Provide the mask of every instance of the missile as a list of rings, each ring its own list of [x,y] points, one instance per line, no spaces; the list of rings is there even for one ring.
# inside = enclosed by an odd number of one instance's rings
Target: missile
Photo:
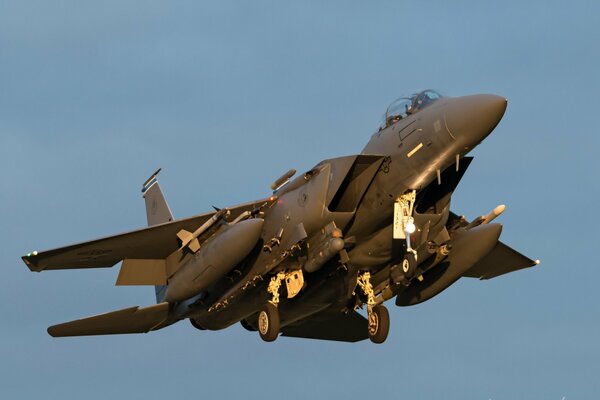
[[[498,206],[488,213],[484,218],[485,219],[484,223],[488,223],[492,221],[499,216],[505,211],[506,207],[505,205],[498,205]]]
[[[475,219],[464,228],[468,230],[482,224],[487,224],[489,223],[499,216],[505,211],[506,207],[505,205],[499,205],[496,207],[485,216],[480,216]]]
[[[196,253],[187,255],[182,261],[180,267],[168,281],[165,300],[169,302],[175,302],[188,299],[202,292],[222,278],[243,260],[252,250],[260,238],[264,220],[259,218],[254,218],[227,225],[222,228],[201,247]]]
[[[229,210],[225,209],[222,209],[217,211],[214,215],[201,226],[192,233],[183,229],[178,232],[177,235],[181,242],[181,249],[187,246],[195,254],[200,248],[199,242],[197,238],[211,227],[217,222],[223,218],[229,215]]]

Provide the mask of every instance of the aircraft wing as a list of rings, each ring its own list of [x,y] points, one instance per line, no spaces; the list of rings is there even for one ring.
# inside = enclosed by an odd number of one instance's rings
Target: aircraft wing
[[[462,276],[469,277],[478,278],[482,280],[486,279],[490,279],[512,272],[522,269],[532,267],[539,264],[539,260],[533,260],[513,249],[500,241],[490,253],[477,263]],[[450,220],[463,227],[469,225],[469,222],[463,217],[451,212],[450,215]]]
[[[54,337],[99,335],[137,333],[144,333],[164,327],[164,323],[167,318],[169,310],[169,304],[165,302],[142,308],[136,306],[68,322],[52,326],[48,328],[48,333]]]
[[[471,268],[462,276],[477,278],[484,280],[493,278],[522,269],[531,267],[539,264],[539,261],[530,259],[503,243],[498,241],[497,245],[490,253]]]
[[[333,310],[325,310],[297,322],[282,329],[282,335],[290,337],[316,339],[349,342],[357,342],[368,338],[368,323],[366,318],[354,311],[348,314]]]
[[[203,214],[133,231],[46,251],[29,253],[21,258],[32,271],[39,272],[46,270],[89,268],[102,268],[111,267],[123,259],[164,259],[171,253],[179,248],[180,244],[178,240],[177,233],[182,229],[193,231],[210,218],[215,212]],[[259,201],[247,203],[230,208],[231,219],[245,211],[252,211],[269,200],[259,200]]]

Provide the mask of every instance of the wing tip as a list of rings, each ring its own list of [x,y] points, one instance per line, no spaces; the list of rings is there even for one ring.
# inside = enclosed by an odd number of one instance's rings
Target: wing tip
[[[43,268],[38,266],[36,262],[32,259],[39,254],[38,253],[37,251],[33,251],[21,257],[21,258],[28,268],[33,272],[40,272],[44,269]]]
[[[50,336],[55,338],[60,336],[56,330],[56,325],[55,325],[47,328],[47,332]]]
[[[529,258],[530,262],[527,266],[520,268],[519,267],[519,271],[521,269],[529,268],[537,266],[541,264],[541,260],[540,259],[536,259],[534,260],[530,259]],[[495,278],[502,275],[508,274],[509,272],[508,273],[498,274],[485,274],[480,277],[479,276],[479,280],[487,280]],[[516,271],[512,271],[510,272],[514,272]]]

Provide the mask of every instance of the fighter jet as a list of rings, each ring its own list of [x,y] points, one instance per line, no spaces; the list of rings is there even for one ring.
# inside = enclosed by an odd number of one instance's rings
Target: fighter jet
[[[463,277],[487,279],[539,264],[499,241],[502,225],[492,222],[506,209],[502,204],[470,222],[450,209],[452,195],[473,159],[467,155],[493,131],[506,111],[507,99],[485,94],[448,98],[430,89],[395,101],[387,108],[377,129],[360,154],[324,160],[295,178],[296,170],[290,170],[273,183],[269,197],[183,219],[174,219],[157,180],[158,170],[142,186],[149,227],[47,251],[34,251],[21,258],[31,271],[86,268],[106,268],[121,263],[116,285],[154,285],[157,303],[146,307],[134,306],[49,327],[47,332],[53,337],[137,333],[159,330],[186,318],[199,330],[221,330],[239,322],[246,330],[255,331],[268,343],[281,336],[353,342],[369,338],[373,343],[384,343],[391,325],[385,302],[395,297],[396,306],[412,306],[431,299]]]

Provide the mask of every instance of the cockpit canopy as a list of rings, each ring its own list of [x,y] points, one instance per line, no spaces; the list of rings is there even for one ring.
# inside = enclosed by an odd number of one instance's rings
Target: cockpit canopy
[[[380,122],[378,130],[381,130],[392,125],[396,122],[410,115],[414,114],[432,104],[444,96],[433,90],[425,90],[408,97],[400,97],[390,104]]]

